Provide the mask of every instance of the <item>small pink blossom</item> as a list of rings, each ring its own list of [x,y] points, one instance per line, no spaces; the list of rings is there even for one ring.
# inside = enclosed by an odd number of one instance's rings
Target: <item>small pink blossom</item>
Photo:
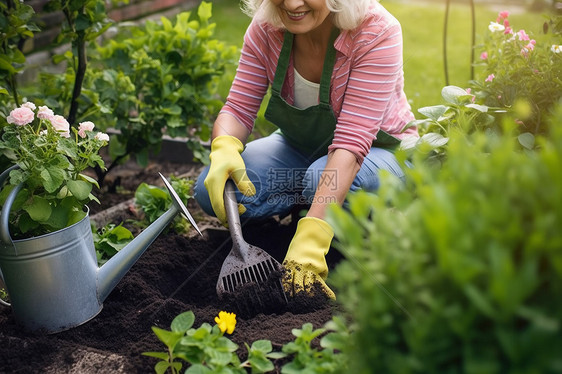
[[[70,137],[70,131],[69,133],[70,126],[68,122],[63,116],[59,115],[54,115],[52,119],[51,120],[51,124],[56,131],[60,133],[60,135],[67,138]]]
[[[495,76],[494,74],[490,74],[485,80],[485,82],[489,82],[494,81],[492,80],[496,77]]]
[[[488,53],[486,52],[482,52],[480,56],[480,59],[483,60],[487,60],[488,58]]]
[[[54,114],[52,110],[46,106],[40,106],[38,109],[37,116],[40,119],[47,120],[51,121],[54,116]]]
[[[471,102],[474,103],[475,101],[475,95],[471,95]],[[471,93],[471,88],[467,88],[466,91],[470,96]]]
[[[504,19],[508,18],[509,16],[509,11],[503,11],[499,12],[499,17],[503,18]]]
[[[503,23],[506,28],[510,26],[510,24],[509,20],[505,19],[503,22]]]
[[[521,54],[526,57],[528,56],[528,53],[534,50],[536,42],[535,40],[530,40],[528,44],[521,50]]]
[[[89,121],[84,121],[86,122],[81,122],[79,125],[78,135],[83,138],[87,137],[86,136],[86,132],[88,131],[89,132],[93,130],[95,126],[93,122]]]
[[[34,111],[36,108],[35,104],[32,102],[26,102],[22,104],[21,107],[25,107],[30,109]]]
[[[530,40],[529,36],[530,35],[526,34],[525,30],[522,29],[518,31],[517,34],[519,36],[519,40],[524,41]]]
[[[513,29],[511,27],[507,26],[504,32],[505,35],[513,34]]]
[[[108,134],[100,132],[99,132],[95,135],[95,139],[97,139],[103,141],[109,141],[109,137]]]
[[[27,107],[22,107],[12,110],[6,119],[9,124],[15,124],[21,126],[31,123],[34,119],[34,114],[33,110]]]

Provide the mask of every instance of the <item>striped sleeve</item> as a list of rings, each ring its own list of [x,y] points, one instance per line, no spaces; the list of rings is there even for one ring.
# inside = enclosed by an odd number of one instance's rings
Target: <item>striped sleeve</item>
[[[244,37],[244,41],[238,67],[228,96],[225,104],[221,110],[221,113],[228,113],[232,115],[251,132],[260,106],[269,86],[269,77],[273,76],[268,66],[273,65],[268,61],[271,57],[270,48],[265,30],[258,24],[252,21]]]
[[[368,153],[377,134],[381,129],[390,134],[399,138],[402,127],[413,118],[409,105],[403,92],[403,84],[402,33],[398,21],[388,23],[385,28],[380,29],[380,19],[378,25],[374,27],[365,27],[359,35],[355,35],[356,41],[346,86],[342,99],[342,103],[332,144],[330,150],[341,148],[347,149],[356,155],[357,159],[361,162]]]

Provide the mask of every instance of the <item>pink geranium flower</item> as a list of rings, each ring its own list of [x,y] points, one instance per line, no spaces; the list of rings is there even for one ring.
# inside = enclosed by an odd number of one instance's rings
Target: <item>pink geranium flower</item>
[[[525,32],[526,31],[522,29],[518,31],[517,34],[519,36],[519,40],[523,41],[527,41],[531,39],[530,38],[529,35]]]
[[[496,77],[495,76],[494,74],[490,74],[485,80],[485,82],[489,82],[494,81],[492,80]]]
[[[25,107],[31,109],[31,110],[35,110],[36,109],[36,105],[32,102],[26,102],[22,104],[21,107]]]
[[[26,125],[30,123],[34,120],[34,114],[33,110],[26,106],[22,106],[22,107],[12,110],[6,119],[9,124],[14,124],[20,126]]]
[[[49,108],[45,106],[40,106],[38,109],[37,116],[40,119],[47,120],[51,121],[54,116],[54,112]]]
[[[51,124],[56,131],[60,133],[60,135],[67,138],[70,137],[70,126],[68,122],[63,116],[59,115],[55,115],[51,120]]]
[[[80,137],[85,138],[86,136],[86,132],[89,132],[93,130],[95,126],[93,122],[89,121],[84,121],[86,122],[81,122],[79,125],[78,134]]]

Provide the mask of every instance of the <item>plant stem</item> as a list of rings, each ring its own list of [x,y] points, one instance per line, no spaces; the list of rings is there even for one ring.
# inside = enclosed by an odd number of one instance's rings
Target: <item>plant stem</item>
[[[78,65],[76,70],[74,86],[71,101],[71,105],[68,118],[69,125],[74,125],[76,119],[78,108],[78,99],[80,95],[83,82],[87,66],[87,63],[85,47],[85,36],[83,31],[78,32],[78,36],[76,41],[76,45],[78,57]]]
[[[476,25],[475,24],[475,13],[474,0],[470,0],[471,16],[471,50],[470,67],[471,65],[470,74],[470,79],[473,80],[474,78],[474,65],[475,45],[475,40],[476,36],[475,29]]]
[[[443,59],[444,67],[445,79],[445,83],[448,87],[449,83],[449,78],[447,60],[447,38],[448,20],[449,16],[450,0],[446,0],[445,18],[444,22],[443,43]]]

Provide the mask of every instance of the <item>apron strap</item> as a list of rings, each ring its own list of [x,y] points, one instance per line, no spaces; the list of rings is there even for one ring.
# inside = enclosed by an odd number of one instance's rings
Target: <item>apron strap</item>
[[[335,26],[332,30],[329,43],[328,48],[324,62],[320,85],[320,89],[319,96],[320,105],[330,108],[330,96],[330,88],[331,78],[333,70],[335,63],[336,51],[334,45],[335,40],[339,34],[339,31]]]
[[[329,43],[324,62],[319,91],[319,96],[320,106],[326,107],[330,107],[329,102],[329,98],[331,77],[335,63],[336,51],[333,44],[339,34],[339,30],[334,27],[331,33]],[[290,56],[295,35],[287,31],[284,34],[284,39],[278,62],[272,87],[273,93],[280,95],[281,89],[286,77],[289,64]]]

